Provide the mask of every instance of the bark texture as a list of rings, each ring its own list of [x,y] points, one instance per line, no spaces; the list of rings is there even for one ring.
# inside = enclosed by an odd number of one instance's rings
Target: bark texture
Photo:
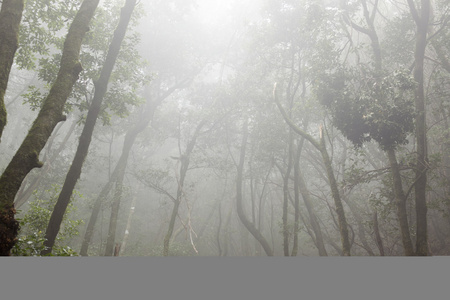
[[[79,61],[79,54],[83,37],[88,30],[88,25],[93,16],[99,2],[99,0],[85,0],[82,4],[73,21],[70,27],[64,43],[61,61],[58,75],[47,96],[40,111],[27,135],[19,148],[0,178],[0,211],[4,213],[4,209],[13,205],[15,196],[27,174],[35,167],[41,167],[42,163],[39,160],[39,154],[45,145],[57,123],[66,119],[63,113],[64,106],[82,69],[81,63]],[[9,243],[4,243],[0,250],[0,254],[7,255],[15,243],[14,239]],[[13,231],[16,227],[13,222],[0,230],[5,231],[11,230],[9,234],[14,235]]]
[[[90,108],[88,112],[85,125],[81,134],[79,142],[75,156],[66,177],[61,191],[49,221],[45,236],[46,240],[44,244],[47,248],[41,253],[44,255],[51,252],[62,222],[63,217],[69,203],[76,184],[81,174],[82,167],[86,158],[97,119],[100,111],[104,96],[107,90],[109,80],[114,66],[120,50],[121,45],[126,33],[127,28],[136,4],[136,0],[127,0],[121,11],[120,19],[116,29],[105,60],[99,79],[94,83],[95,89],[94,97]]]
[[[4,102],[4,98],[6,91],[10,72],[14,59],[15,53],[18,47],[18,37],[20,24],[24,7],[24,0],[3,0],[2,2],[0,14],[0,140],[7,121],[7,111]]]

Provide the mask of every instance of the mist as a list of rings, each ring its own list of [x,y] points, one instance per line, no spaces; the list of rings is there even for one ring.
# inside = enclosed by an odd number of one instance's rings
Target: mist
[[[450,255],[450,85],[449,4],[444,1],[423,1],[420,6],[413,1],[329,1],[253,0],[231,1],[205,0],[107,0],[47,1],[27,0],[22,10],[3,1],[0,16],[0,63],[5,71],[0,79],[1,123],[0,163],[1,255],[22,256],[424,256]],[[17,41],[5,28],[15,28]]]

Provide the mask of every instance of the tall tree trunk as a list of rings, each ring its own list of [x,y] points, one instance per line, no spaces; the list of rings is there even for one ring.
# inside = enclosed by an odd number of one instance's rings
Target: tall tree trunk
[[[63,114],[64,106],[82,69],[81,63],[79,61],[79,56],[82,40],[88,29],[88,26],[100,0],[84,0],[70,27],[64,43],[60,67],[57,77],[48,94],[39,113],[27,135],[19,148],[0,178],[0,216],[0,255],[9,255],[11,249],[15,244],[18,231],[18,223],[14,218],[15,211],[13,204],[15,196],[27,174],[33,169],[43,165],[39,160],[39,154],[44,147],[53,130],[58,123],[67,119]]]
[[[427,35],[429,23],[430,11],[430,0],[421,0],[420,12],[417,11],[413,0],[408,0],[409,7],[417,27],[416,36],[414,78],[418,84],[416,89],[415,98],[416,117],[415,122],[416,130],[417,152],[415,175],[415,184],[414,188],[415,194],[416,218],[416,255],[420,256],[424,256],[428,255],[427,218],[426,193],[428,161],[427,144],[427,138],[426,134],[427,130],[424,85],[424,64],[425,52],[427,44]]]
[[[413,246],[410,235],[409,226],[407,218],[406,200],[406,196],[403,191],[399,168],[395,154],[395,150],[389,149],[387,152],[392,172],[394,189],[395,201],[397,209],[397,213],[404,251],[405,256],[410,256],[414,255],[414,251]]]
[[[314,209],[312,200],[305,181],[304,177],[302,173],[299,168],[298,180],[299,188],[308,213],[312,229],[314,233],[315,238],[315,242],[320,256],[328,256],[325,245],[321,228]]]
[[[375,255],[368,243],[367,239],[366,238],[366,231],[364,227],[363,220],[363,219],[360,214],[356,205],[349,199],[348,199],[344,196],[343,195],[343,199],[345,203],[346,203],[354,217],[358,227],[358,235],[360,239],[361,243],[363,247],[367,252],[370,256],[375,256]]]
[[[279,101],[275,84],[273,94],[275,102],[286,123],[298,134],[310,142],[321,154],[326,171],[332,195],[335,205],[336,212],[338,216],[339,228],[341,240],[343,256],[351,256],[350,250],[351,248],[348,232],[348,225],[346,220],[345,213],[339,191],[332,166],[332,163],[325,144],[325,140],[322,126],[320,129],[320,136],[318,141],[311,136],[296,125],[289,117]]]
[[[293,241],[293,246],[291,256],[297,256],[298,250],[298,239],[300,212],[300,207],[299,205],[300,201],[299,180],[299,176],[300,168],[299,164],[304,138],[302,138],[298,143],[297,147],[297,151],[295,152],[294,165],[294,225],[293,232],[294,236]]]
[[[101,107],[102,102],[107,90],[109,79],[119,53],[121,45],[126,33],[127,28],[136,4],[136,0],[127,0],[121,11],[119,22],[113,36],[99,79],[94,82],[95,90],[94,97],[86,118],[85,125],[81,134],[77,150],[75,156],[71,165],[49,221],[45,236],[46,240],[44,244],[47,248],[41,252],[42,256],[51,253],[57,234],[58,234],[63,217],[69,203],[76,184],[81,174],[82,167],[86,158],[95,126]]]
[[[326,169],[327,175],[331,189],[331,192],[335,203],[335,207],[338,218],[339,230],[341,234],[341,238],[342,250],[343,256],[351,256],[350,252],[351,246],[349,240],[348,229],[348,225],[346,219],[342,201],[340,196],[339,191],[332,167],[331,160],[326,149],[324,136],[323,135],[323,129],[321,129],[320,150],[324,164]]]
[[[145,129],[152,118],[157,105],[150,105],[149,113],[146,109],[135,127],[128,131],[125,137],[121,155],[112,173],[110,180],[105,185],[96,200],[88,223],[80,251],[80,255],[87,256],[88,247],[91,241],[94,230],[94,227],[103,201],[107,196],[111,188],[117,183],[119,178],[124,175],[128,162],[128,158],[134,143],[138,134]]]
[[[15,208],[19,208],[28,201],[31,196],[33,192],[39,185],[46,174],[51,170],[52,164],[62,151],[64,148],[68,140],[74,131],[78,120],[74,120],[64,138],[57,150],[47,159],[49,160],[43,160],[44,165],[41,170],[25,189],[24,183],[25,184],[27,180],[24,181],[21,188],[17,194],[14,204]],[[29,176],[26,177],[28,180]]]
[[[150,95],[147,100],[146,107],[142,112],[139,120],[135,126],[126,133],[121,155],[113,171],[110,179],[103,188],[96,200],[89,220],[83,240],[80,252],[80,255],[87,256],[88,248],[92,238],[96,221],[103,201],[107,196],[110,190],[116,181],[121,172],[125,172],[130,152],[139,133],[146,129],[150,121],[152,120],[157,107],[176,90],[184,86],[189,80],[183,80],[173,86],[159,96],[156,100],[152,101]]]
[[[24,7],[24,0],[3,0],[1,5],[0,18],[0,139],[1,141],[2,134],[7,121],[7,113],[4,101],[4,97],[6,92],[10,72],[14,59],[15,53],[18,47],[18,41],[19,29]]]
[[[198,125],[190,141],[189,141],[183,154],[180,153],[180,175],[178,184],[177,193],[174,205],[169,223],[169,227],[164,239],[163,246],[163,256],[168,256],[169,252],[170,240],[173,233],[176,217],[178,214],[179,206],[181,202],[184,191],[184,183],[188,169],[190,156],[194,148],[201,129],[207,122],[203,119]]]
[[[287,164],[287,168],[286,172],[284,176],[283,185],[283,214],[282,218],[283,224],[283,244],[284,256],[290,256],[289,249],[289,239],[290,235],[288,223],[288,214],[289,192],[289,179],[291,172],[292,168],[293,144],[293,137],[290,129],[289,134],[288,159]]]
[[[387,155],[388,155],[394,182],[394,190],[397,208],[397,214],[400,224],[402,239],[405,255],[414,255],[414,250],[412,246],[408,224],[406,210],[406,200],[403,189],[394,149],[387,150]],[[364,17],[367,24],[367,28],[362,27],[348,20],[346,20],[353,28],[362,33],[367,35],[370,39],[374,57],[374,64],[375,74],[377,82],[381,82],[382,66],[382,60],[381,49],[377,33],[375,29],[374,21],[377,11],[378,2],[375,2],[372,12],[369,12],[366,0],[360,0],[363,7]],[[410,6],[413,0],[408,0]]]
[[[89,247],[94,231],[95,224],[103,202],[106,198],[114,183],[115,182],[122,165],[120,158],[116,166],[109,181],[105,185],[102,189],[100,193],[97,197],[92,210],[90,218],[87,225],[84,237],[82,243],[80,253],[81,256],[87,256],[88,247]]]
[[[221,203],[222,202],[219,202],[218,217],[218,222],[219,222],[216,234],[216,239],[218,250],[218,256],[222,256],[222,250],[220,238],[221,233],[222,221]]]
[[[126,226],[120,250],[123,253],[125,251],[129,235],[129,233],[131,229],[132,217],[135,211],[136,202],[137,198],[137,192],[133,197],[131,203],[130,209]]]
[[[384,256],[385,255],[384,251],[383,242],[380,233],[379,228],[377,211],[376,210],[373,214],[373,222],[374,230],[376,241],[377,246],[380,252],[380,256]]]
[[[125,175],[125,167],[120,173],[115,183],[115,190],[111,210],[110,222],[108,230],[107,240],[105,248],[105,256],[113,256],[117,224],[118,217],[123,188],[123,182]]]
[[[246,148],[248,136],[248,126],[247,121],[244,121],[243,135],[241,147],[240,156],[239,162],[237,166],[236,191],[237,191],[236,198],[237,210],[238,216],[241,221],[246,228],[258,241],[261,245],[268,256],[273,256],[273,251],[269,245],[267,241],[261,233],[255,226],[255,225],[248,220],[243,209],[242,196],[243,173],[245,157]]]

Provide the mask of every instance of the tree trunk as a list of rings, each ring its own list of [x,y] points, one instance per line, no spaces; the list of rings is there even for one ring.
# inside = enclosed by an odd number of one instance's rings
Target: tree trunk
[[[379,229],[378,218],[377,212],[376,210],[373,214],[373,222],[374,230],[376,241],[377,246],[380,252],[380,256],[385,256],[383,244]]]
[[[95,224],[103,202],[106,198],[113,185],[115,181],[122,164],[120,159],[116,166],[110,179],[104,187],[103,187],[94,204],[89,221],[88,222],[84,237],[82,243],[80,251],[80,256],[88,256],[87,251],[93,235],[94,229]]]
[[[269,245],[267,241],[261,233],[255,226],[255,225],[248,220],[243,209],[242,198],[243,171],[245,158],[246,147],[248,136],[248,129],[246,121],[244,121],[243,137],[241,146],[240,157],[239,163],[237,167],[236,190],[237,190],[236,199],[238,217],[246,228],[258,241],[261,245],[265,251],[267,256],[273,256],[273,251]]]
[[[184,154],[180,154],[180,164],[181,162],[180,171],[180,176],[177,190],[177,194],[171,216],[169,223],[169,227],[164,239],[163,248],[163,256],[168,256],[169,254],[170,239],[173,233],[173,231],[180,204],[182,199],[185,178],[188,170],[190,156],[194,148],[201,129],[205,125],[206,121],[204,120],[199,123],[191,139],[187,145]]]
[[[292,161],[293,143],[293,139],[291,130],[290,129],[289,136],[288,157],[287,168],[286,172],[284,176],[283,185],[283,214],[282,218],[283,224],[283,248],[285,257],[290,255],[289,250],[289,239],[290,235],[288,223],[288,214],[289,192],[289,179],[292,168]]]
[[[146,107],[141,114],[140,118],[136,125],[126,133],[121,155],[114,169],[110,179],[103,188],[96,200],[86,230],[79,255],[87,256],[88,247],[91,241],[95,225],[102,202],[107,196],[110,190],[117,179],[121,172],[125,172],[130,152],[139,133],[143,131],[148,125],[151,120],[152,120],[157,107],[169,96],[175,91],[183,86],[188,81],[184,80],[176,84],[160,95],[155,101],[151,101],[151,97],[147,99]]]
[[[6,92],[10,72],[14,59],[15,53],[18,47],[18,37],[20,24],[24,7],[24,0],[3,0],[1,5],[0,18],[0,139],[1,141],[2,134],[7,121],[7,113],[4,101],[4,97]]]
[[[0,216],[5,216],[0,223],[0,236],[5,236],[0,245],[0,255],[9,255],[11,249],[15,244],[17,233],[17,221],[10,218],[15,196],[27,174],[36,167],[41,167],[42,163],[39,160],[39,154],[44,147],[53,130],[58,123],[66,119],[63,113],[64,106],[81,71],[82,67],[79,61],[79,54],[83,37],[88,30],[88,26],[98,4],[100,0],[84,0],[70,27],[64,43],[60,67],[57,77],[48,94],[39,113],[27,135],[19,148],[0,178],[0,189],[2,192],[0,196]]]
[[[44,164],[40,171],[32,181],[25,189],[24,185],[27,180],[25,180],[22,185],[21,190],[17,193],[14,205],[16,209],[20,208],[24,204],[26,203],[32,194],[36,189],[46,174],[51,170],[52,164],[62,151],[64,148],[68,140],[72,134],[77,124],[77,120],[74,120],[64,138],[60,145],[56,151],[52,153],[51,157],[43,161]],[[30,177],[27,175],[27,179]]]
[[[348,229],[348,225],[345,217],[345,213],[332,166],[331,160],[327,151],[323,134],[323,128],[320,129],[320,137],[319,141],[313,138],[312,136],[301,129],[295,124],[292,121],[288,116],[278,100],[276,85],[273,92],[274,100],[286,123],[298,134],[310,142],[321,154],[324,165],[326,169],[327,177],[331,190],[332,195],[335,205],[338,218],[342,247],[342,252],[344,256],[350,256],[350,250],[351,246],[349,240]]]
[[[346,203],[354,217],[358,227],[358,235],[360,239],[361,243],[363,247],[367,252],[370,256],[375,256],[375,255],[368,243],[367,239],[366,238],[366,231],[364,228],[363,219],[358,211],[358,209],[354,203],[349,199],[348,199],[344,196],[343,195],[343,199],[345,203]]]
[[[334,174],[331,161],[325,146],[325,142],[321,129],[320,150],[325,167],[335,205],[336,212],[338,217],[339,230],[341,234],[341,238],[342,250],[343,256],[350,256],[350,250],[351,246],[349,240],[348,229],[348,225],[346,220],[345,213]]]
[[[218,222],[219,222],[216,234],[216,239],[218,250],[218,255],[219,257],[222,256],[222,249],[220,239],[222,223],[222,217],[221,206],[221,202],[219,202],[218,217]]]
[[[126,226],[123,239],[120,250],[123,253],[125,250],[127,243],[127,242],[131,228],[132,217],[135,211],[136,202],[137,198],[137,194],[135,194],[132,199],[130,209]]]
[[[308,213],[312,229],[314,233],[316,245],[320,256],[328,256],[325,246],[322,233],[319,222],[317,219],[316,213],[313,206],[313,202],[311,198],[304,179],[303,175],[299,169],[298,179],[299,187],[306,208]]]
[[[395,154],[395,150],[389,149],[387,152],[392,172],[394,189],[395,201],[397,209],[397,213],[404,251],[405,256],[410,256],[414,255],[414,251],[413,246],[410,235],[409,226],[407,218],[406,201],[406,197],[403,190],[402,185],[399,168]]]
[[[295,154],[294,163],[294,225],[293,232],[294,236],[293,241],[293,246],[291,256],[297,256],[298,250],[298,239],[299,225],[300,209],[299,205],[300,201],[299,182],[299,173],[300,169],[299,164],[304,138],[297,144],[297,150]]]
[[[417,149],[417,154],[415,174],[415,184],[414,188],[415,194],[416,218],[416,255],[421,256],[428,256],[427,220],[426,192],[428,163],[427,142],[427,138],[426,134],[427,130],[426,121],[425,95],[424,90],[424,64],[425,52],[427,44],[427,35],[429,23],[430,7],[430,0],[421,0],[420,14],[418,13],[412,0],[408,0],[411,13],[417,25],[416,38],[415,55],[414,78],[418,84],[415,95],[416,118],[415,118]]]
[[[113,201],[111,209],[111,214],[110,221],[105,249],[105,256],[112,256],[114,251],[115,239],[117,224],[118,217],[122,195],[123,187],[123,182],[125,174],[125,168],[123,168],[116,180],[115,185],[115,190],[113,198]]]
[[[44,244],[46,248],[41,255],[50,254],[60,227],[63,217],[71,198],[75,186],[81,174],[82,167],[87,155],[96,121],[100,111],[102,102],[107,90],[108,83],[114,66],[132,14],[137,0],[127,0],[121,11],[120,19],[116,29],[105,60],[99,79],[94,82],[95,90],[93,101],[88,112],[85,125],[81,134],[77,150],[74,158],[67,175],[49,222],[45,236],[46,240]]]

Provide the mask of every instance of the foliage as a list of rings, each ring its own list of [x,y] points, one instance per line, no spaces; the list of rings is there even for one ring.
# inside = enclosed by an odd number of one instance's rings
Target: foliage
[[[12,250],[12,255],[17,256],[39,256],[40,252],[44,249],[44,242],[45,230],[48,224],[54,206],[58,197],[60,190],[60,186],[55,185],[50,189],[40,193],[36,191],[34,192],[35,200],[30,202],[28,209],[21,219],[19,219],[21,228],[19,234],[18,241]],[[72,219],[71,216],[76,212],[77,208],[74,202],[82,198],[81,194],[75,191],[63,219],[62,228],[53,247],[53,255],[58,256],[77,256],[76,252],[68,246],[68,243],[79,234],[78,227],[84,222],[80,219]]]
[[[316,94],[321,104],[328,108],[331,112],[333,123],[354,145],[360,146],[366,141],[375,140],[383,150],[392,149],[408,142],[407,137],[414,129],[414,80],[406,71],[397,71],[379,78],[372,73],[363,69],[359,71],[342,68],[332,73],[324,75],[316,86]]]
[[[25,12],[23,28],[21,34],[21,47],[18,52],[17,61],[21,68],[36,69],[42,84],[29,86],[28,92],[23,95],[24,102],[29,103],[33,111],[40,109],[47,92],[56,78],[65,34],[67,28],[65,20],[72,19],[78,6],[76,1],[65,1],[56,3],[52,0],[44,1],[30,1]],[[104,63],[112,36],[119,19],[121,5],[120,1],[104,1],[98,9],[84,40],[80,58],[83,68],[78,80],[74,86],[72,93],[65,107],[66,114],[75,107],[82,111],[88,110],[93,96],[94,87],[93,82],[98,78]],[[140,41],[139,34],[134,31],[137,20],[142,13],[136,8],[133,21],[121,46],[121,50],[109,83],[109,87],[100,116],[104,124],[110,124],[111,113],[125,118],[129,113],[130,106],[141,104],[142,100],[138,95],[139,90],[150,78],[144,74],[146,63],[139,55],[136,47]]]

